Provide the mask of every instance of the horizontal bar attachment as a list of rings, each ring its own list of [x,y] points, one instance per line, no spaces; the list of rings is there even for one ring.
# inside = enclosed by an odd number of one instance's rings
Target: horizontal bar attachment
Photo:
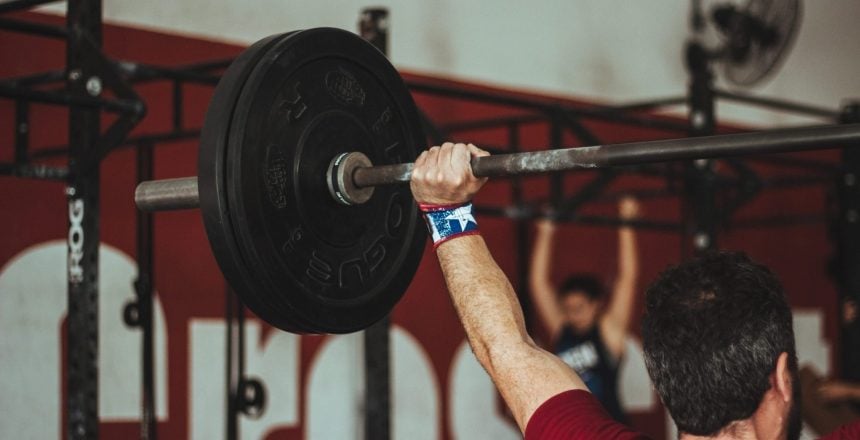
[[[40,36],[43,37],[58,39],[64,39],[68,38],[69,33],[66,28],[58,26],[54,26],[28,21],[0,17],[0,30],[3,30]]]
[[[473,173],[479,177],[499,177],[570,170],[599,168],[680,160],[702,159],[768,153],[780,153],[823,149],[860,144],[860,124],[847,124],[772,130],[746,133],[664,140],[527,152],[474,158],[471,163]],[[360,187],[384,185],[410,181],[413,163],[358,168],[353,175],[355,184]]]
[[[11,0],[0,4],[0,14],[24,10],[36,7],[44,4],[57,2],[59,0]]]
[[[157,211],[191,209],[199,208],[198,180],[196,176],[189,177],[157,180],[143,182],[138,185],[135,191],[135,202],[138,208],[143,211]]]

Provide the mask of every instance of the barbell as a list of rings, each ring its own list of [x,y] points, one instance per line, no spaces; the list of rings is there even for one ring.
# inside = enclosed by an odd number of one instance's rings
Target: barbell
[[[395,184],[409,181],[413,161],[427,145],[412,97],[395,68],[375,47],[350,32],[329,28],[318,28],[271,36],[250,46],[229,66],[215,90],[200,137],[197,177],[141,182],[135,192],[135,202],[142,211],[199,208],[213,253],[228,282],[248,307],[262,319],[283,330],[299,333],[348,333],[368,327],[390,311],[408,287],[422,257],[426,239],[423,222],[407,186]],[[471,164],[475,176],[496,177],[680,160],[830,148],[860,143],[860,123],[702,137],[548,150],[474,158]]]

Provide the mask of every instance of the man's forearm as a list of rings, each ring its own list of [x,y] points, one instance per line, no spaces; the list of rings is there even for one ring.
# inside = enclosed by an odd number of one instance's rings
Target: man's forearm
[[[558,393],[572,389],[587,389],[575,372],[555,356],[537,347],[526,332],[522,310],[513,289],[506,276],[493,259],[484,241],[479,235],[456,238],[440,245],[436,250],[453,303],[463,325],[472,349],[478,360],[490,375],[512,412],[520,428],[523,432],[531,416],[542,403]]]
[[[522,311],[513,289],[505,275],[493,259],[483,239],[479,236],[468,236],[449,241],[438,247],[437,253],[450,295],[473,349],[481,362],[489,361],[490,349],[503,349],[506,344],[531,342],[525,328]]]

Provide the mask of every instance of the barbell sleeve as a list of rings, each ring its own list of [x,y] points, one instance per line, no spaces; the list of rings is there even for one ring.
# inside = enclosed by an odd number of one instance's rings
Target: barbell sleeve
[[[196,176],[190,177],[176,178],[141,182],[136,188],[134,198],[137,208],[143,211],[156,211],[190,209],[199,208],[198,180]]]
[[[479,177],[499,177],[661,162],[680,160],[706,159],[745,155],[802,151],[824,149],[842,146],[860,145],[860,124],[803,127],[755,132],[593,146],[496,155],[471,159],[471,166],[474,174]],[[135,201],[139,209],[146,211],[172,210],[198,208],[199,202],[196,177],[181,178],[143,182],[135,190]],[[410,180],[414,163],[397,164],[355,168],[352,172],[352,180],[356,187],[361,188],[406,182]]]

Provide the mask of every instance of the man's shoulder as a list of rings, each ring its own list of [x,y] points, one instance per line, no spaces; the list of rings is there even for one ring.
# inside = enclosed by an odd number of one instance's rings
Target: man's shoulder
[[[525,433],[525,440],[551,440],[592,439],[597,438],[606,439],[641,440],[647,437],[612,419],[601,406],[598,400],[589,392],[582,390],[569,390],[556,395],[546,401],[537,409],[528,422]]]

